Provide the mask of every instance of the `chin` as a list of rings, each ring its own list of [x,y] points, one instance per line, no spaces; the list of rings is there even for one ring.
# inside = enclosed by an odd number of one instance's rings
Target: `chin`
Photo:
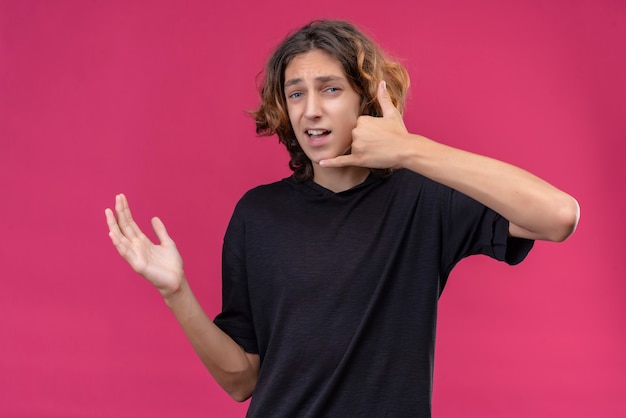
[[[334,158],[339,154],[318,155],[320,154],[316,155],[314,155],[309,157],[312,163],[317,164],[319,164],[320,161]]]

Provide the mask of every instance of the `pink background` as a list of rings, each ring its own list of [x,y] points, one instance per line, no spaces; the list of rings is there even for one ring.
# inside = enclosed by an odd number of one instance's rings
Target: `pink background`
[[[192,287],[211,317],[220,309],[220,242],[235,202],[247,189],[288,175],[286,154],[274,138],[255,138],[253,122],[244,112],[257,106],[255,78],[272,48],[292,29],[315,17],[351,19],[407,64],[413,82],[405,121],[410,130],[452,145],[512,162],[541,176],[579,198],[583,216],[577,233],[564,244],[539,243],[527,261],[514,269],[479,256],[459,264],[441,300],[434,399],[435,417],[626,417],[626,309],[624,192],[626,145],[626,3],[620,0],[542,1],[424,1],[364,2],[326,0],[304,3],[282,0],[261,2],[215,1],[41,1],[1,0],[0,5],[0,317],[0,417],[242,417],[247,407],[230,400],[209,377],[157,292],[129,269],[109,243],[103,212],[119,191],[127,194],[141,227],[149,229],[149,216],[160,215],[183,253]]]

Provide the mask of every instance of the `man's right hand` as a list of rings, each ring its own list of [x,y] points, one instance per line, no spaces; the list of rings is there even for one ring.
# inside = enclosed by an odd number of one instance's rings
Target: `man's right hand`
[[[156,217],[152,219],[152,226],[160,242],[159,245],[155,245],[140,229],[134,221],[126,197],[122,194],[118,194],[115,200],[115,215],[111,209],[107,208],[105,213],[109,230],[109,237],[121,256],[128,262],[135,271],[144,277],[156,287],[165,298],[175,294],[181,289],[184,280],[183,261],[174,242],[169,236],[163,223]]]

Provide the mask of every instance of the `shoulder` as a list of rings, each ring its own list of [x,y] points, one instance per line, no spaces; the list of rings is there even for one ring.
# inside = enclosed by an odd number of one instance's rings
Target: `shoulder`
[[[401,169],[395,171],[386,179],[386,183],[390,186],[401,191],[408,191],[412,193],[424,193],[436,195],[440,195],[449,188],[420,174],[407,169]]]
[[[294,189],[298,185],[293,178],[289,177],[272,183],[257,186],[247,191],[240,199],[237,203],[234,210],[233,217],[244,219],[259,216],[262,212],[275,211],[277,207],[285,205],[288,201],[293,199]]]
[[[244,193],[235,206],[226,233],[226,241],[242,235],[248,225],[256,221],[263,222],[264,215],[273,212],[270,208],[278,202],[282,201],[289,194],[288,178],[271,183],[257,186]]]
[[[293,191],[295,180],[291,177],[290,177],[271,183],[257,186],[249,190],[242,196],[237,205],[238,206],[248,206],[250,205],[255,206],[290,195]]]

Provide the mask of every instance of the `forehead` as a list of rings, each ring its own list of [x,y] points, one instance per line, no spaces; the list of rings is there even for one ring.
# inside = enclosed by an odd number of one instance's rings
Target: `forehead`
[[[292,59],[285,69],[285,83],[295,78],[304,79],[309,77],[326,76],[331,76],[345,77],[345,73],[341,64],[338,59],[332,56],[326,52],[318,49],[314,49],[305,53],[297,55]]]

